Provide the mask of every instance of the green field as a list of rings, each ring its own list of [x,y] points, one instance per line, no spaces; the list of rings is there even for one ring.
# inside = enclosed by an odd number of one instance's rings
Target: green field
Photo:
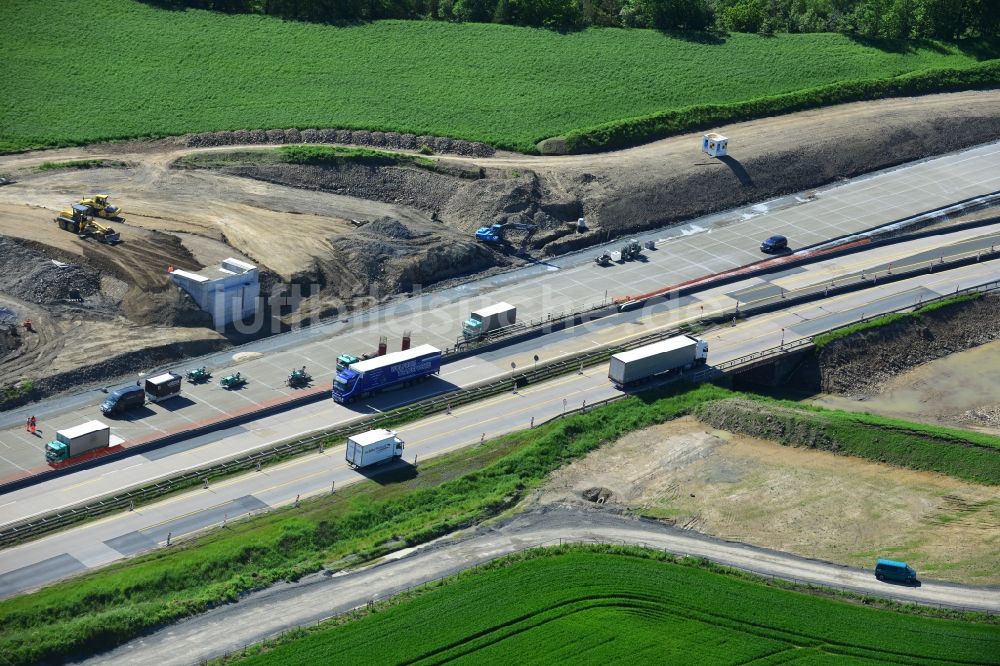
[[[449,583],[355,621],[318,629],[238,662],[274,666],[335,661],[339,664],[437,663],[484,664],[562,663],[603,665],[610,663],[653,664],[829,664],[979,664],[996,663],[1000,650],[1000,627],[920,617],[783,590],[684,563],[658,561],[657,554],[631,549],[564,548],[496,564],[484,571],[466,574]]]
[[[392,20],[347,28],[291,22],[259,16],[164,10],[132,0],[5,0],[0,7],[0,39],[5,46],[0,81],[6,93],[0,105],[0,150],[10,151],[111,139],[227,129],[317,127],[392,130],[478,140],[527,151],[541,139],[607,123],[701,105],[726,105],[839,83],[877,80],[938,68],[965,70],[979,61],[955,47],[923,42],[888,51],[870,47],[839,34],[757,35],[733,34],[714,40],[684,40],[649,30],[595,29],[569,33],[498,25]],[[1000,79],[1000,68],[989,64],[988,80]],[[622,139],[600,133],[589,143]],[[867,96],[887,94],[874,89],[861,92]],[[663,128],[645,127],[642,132],[658,132]]]

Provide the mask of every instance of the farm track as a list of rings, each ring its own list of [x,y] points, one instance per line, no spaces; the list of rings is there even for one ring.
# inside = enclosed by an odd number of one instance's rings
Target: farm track
[[[293,584],[283,584],[254,593],[236,603],[225,605],[136,639],[109,652],[86,660],[85,664],[110,664],[123,660],[168,666],[203,662],[297,626],[311,624],[362,605],[371,599],[385,599],[410,587],[445,576],[450,576],[494,558],[538,545],[554,545],[560,542],[591,541],[644,546],[712,560],[721,564],[761,574],[903,601],[937,604],[1000,612],[1000,589],[970,587],[925,581],[921,587],[911,588],[888,585],[875,580],[871,573],[769,550],[721,540],[650,521],[629,518],[598,510],[579,510],[553,506],[522,513],[497,526],[475,530],[463,537],[441,539],[424,547],[406,551],[376,566],[332,577],[314,575]]]

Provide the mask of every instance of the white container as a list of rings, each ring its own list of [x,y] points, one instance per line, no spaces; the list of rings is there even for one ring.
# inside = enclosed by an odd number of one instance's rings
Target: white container
[[[159,402],[180,395],[181,391],[182,377],[178,374],[168,372],[151,378],[147,378],[144,388],[148,401]]]
[[[348,437],[345,458],[348,464],[356,468],[367,467],[388,460],[402,457],[404,447],[404,443],[395,432],[385,429],[377,429]]]
[[[611,356],[609,368],[609,379],[618,386],[626,386],[674,370],[687,368],[697,364],[702,364],[707,360],[708,346],[706,341],[690,336],[682,335]]]
[[[109,447],[110,443],[110,426],[97,420],[94,420],[83,424],[62,430],[56,432],[55,440],[52,444],[60,443],[67,446],[66,457],[74,457],[93,450]],[[46,448],[51,448],[51,444]]]

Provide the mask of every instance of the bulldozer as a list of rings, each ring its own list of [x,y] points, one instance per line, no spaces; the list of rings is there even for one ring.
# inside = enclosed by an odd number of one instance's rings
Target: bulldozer
[[[61,229],[75,233],[81,238],[93,237],[101,242],[112,245],[120,241],[120,234],[110,226],[97,221],[90,215],[88,207],[82,204],[73,204],[70,209],[62,211],[54,220]]]
[[[111,220],[122,220],[122,212],[121,208],[110,204],[108,200],[109,195],[105,194],[97,194],[80,200],[79,204],[88,207],[88,214],[94,217],[98,217]]]

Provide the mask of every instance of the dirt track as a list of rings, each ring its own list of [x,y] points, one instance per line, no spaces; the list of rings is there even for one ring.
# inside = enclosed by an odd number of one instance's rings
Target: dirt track
[[[902,469],[813,449],[796,448],[716,430],[689,417],[630,434],[557,471],[535,501],[541,505],[593,505],[581,497],[588,488],[604,488],[611,492],[604,505],[609,511],[627,510],[717,537],[863,568],[882,555],[909,561],[932,578],[991,586],[1000,583],[1000,558],[997,547],[1000,533],[1000,506],[995,489],[935,474]]]
[[[181,138],[100,145],[0,157],[0,174],[15,176],[18,182],[0,188],[0,235],[30,240],[61,261],[83,264],[124,282],[133,290],[123,301],[121,315],[133,324],[170,326],[194,323],[190,304],[167,284],[166,266],[193,268],[233,255],[258,263],[271,281],[321,285],[323,294],[305,307],[322,312],[373,292],[379,299],[401,289],[512,262],[509,256],[477,246],[470,233],[481,224],[510,219],[549,220],[561,225],[585,213],[592,230],[582,236],[557,228],[533,240],[537,253],[560,252],[636,230],[808,188],[876,169],[1000,138],[1000,91],[981,91],[853,104],[716,128],[731,137],[732,161],[710,160],[698,151],[699,135],[684,135],[621,151],[595,155],[540,157],[500,153],[490,158],[440,156],[445,173],[400,167],[378,170],[248,170],[246,178],[215,170],[170,168],[176,159],[195,152],[230,151],[235,147],[192,149]],[[78,196],[98,191],[108,192],[124,210],[123,244],[111,249],[59,230],[51,221],[54,214]],[[123,168],[36,170],[42,162],[108,158],[129,165]],[[382,238],[349,221],[397,219],[412,238]],[[455,167],[484,175],[470,180],[446,172]],[[43,368],[37,363],[18,362],[19,371],[29,375]],[[82,367],[98,360],[80,350],[75,359]],[[56,312],[35,312],[40,321]]]

